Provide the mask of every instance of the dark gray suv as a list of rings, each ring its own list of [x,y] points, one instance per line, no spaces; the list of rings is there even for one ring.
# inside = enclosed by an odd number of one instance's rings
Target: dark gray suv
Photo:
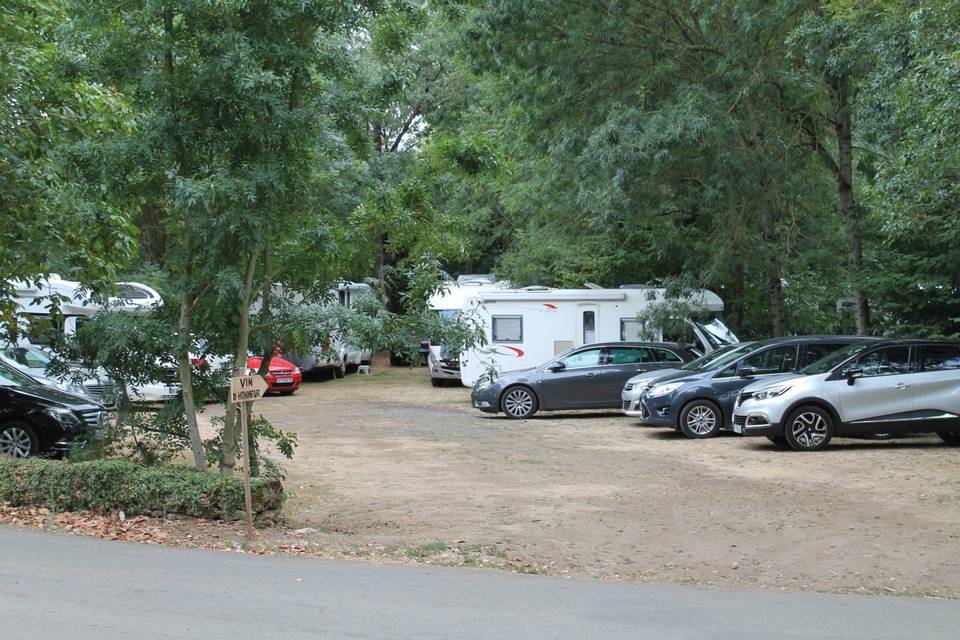
[[[631,342],[590,343],[567,351],[539,367],[505,373],[493,380],[481,379],[474,387],[471,397],[473,407],[492,414],[501,411],[511,418],[519,419],[528,418],[540,410],[616,408],[620,406],[620,391],[627,379],[642,372],[674,368],[695,358],[693,353],[673,343]]]

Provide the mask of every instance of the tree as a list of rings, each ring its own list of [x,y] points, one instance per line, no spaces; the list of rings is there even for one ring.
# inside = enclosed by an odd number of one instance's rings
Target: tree
[[[38,278],[55,270],[68,278],[81,280],[99,291],[106,291],[119,270],[127,266],[135,251],[135,230],[128,215],[99,186],[105,172],[109,171],[101,153],[103,141],[126,123],[129,115],[125,99],[112,88],[76,77],[72,72],[69,52],[60,47],[54,32],[65,21],[64,3],[59,1],[13,0],[0,6],[0,232],[5,240],[0,248],[0,314],[8,331],[17,331],[16,311],[10,300],[13,280]]]

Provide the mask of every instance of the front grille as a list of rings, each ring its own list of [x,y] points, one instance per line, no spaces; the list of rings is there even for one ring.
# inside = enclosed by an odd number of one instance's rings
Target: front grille
[[[631,410],[632,402],[628,400],[624,401],[623,400],[623,404],[622,409],[626,411]]]
[[[84,387],[88,394],[105,405],[112,406],[117,402],[117,390],[116,385],[110,383],[104,384],[85,384]]]
[[[293,370],[282,370],[280,371],[276,371],[272,372],[272,375],[280,377],[287,376],[291,376],[294,374]]]
[[[87,428],[88,432],[96,436],[102,436],[108,424],[108,417],[107,412],[95,409],[78,412]]]
[[[749,392],[741,392],[737,397],[735,403],[735,407],[739,407],[743,401],[751,397],[753,393]]]
[[[734,424],[740,426],[745,426],[747,421],[747,417],[740,415],[735,415],[733,419]]]

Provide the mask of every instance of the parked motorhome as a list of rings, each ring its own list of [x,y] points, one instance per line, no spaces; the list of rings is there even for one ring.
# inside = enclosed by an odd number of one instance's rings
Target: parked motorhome
[[[481,288],[466,294],[462,313],[472,315],[484,328],[488,345],[461,354],[459,359],[461,382],[470,387],[492,368],[504,372],[538,366],[572,347],[595,342],[677,339],[677,336],[664,336],[660,330],[654,335],[645,335],[638,316],[654,306],[665,304],[665,290],[644,286],[626,286],[616,289],[555,289],[544,287],[529,287],[521,289]],[[702,315],[714,316],[706,322],[687,321],[690,337],[685,346],[699,353],[706,353],[722,345],[738,342],[736,336],[715,316],[723,310],[723,302],[715,293],[702,289],[691,294],[682,302]]]
[[[33,282],[18,281],[13,283],[18,309],[22,319],[30,324],[31,340],[43,342],[50,337],[44,333],[51,331],[64,335],[73,335],[84,320],[106,310],[142,315],[155,305],[161,304],[162,300],[158,292],[147,285],[135,282],[116,282],[114,295],[103,302],[93,299],[89,291],[78,282],[61,279],[58,275],[52,274],[48,278]],[[164,370],[164,380],[136,385],[129,385],[126,390],[131,400],[150,402],[168,401],[179,394],[179,380],[175,363],[172,358]],[[56,300],[57,314],[52,312]]]
[[[308,353],[302,354],[286,353],[281,356],[294,364],[303,372],[309,372],[315,370],[331,370],[337,378],[342,378],[350,369],[355,369],[362,364],[369,365],[372,359],[372,350],[363,349],[349,345],[334,331],[331,337],[331,343],[325,349],[324,345],[317,345]],[[362,296],[373,295],[369,284],[352,282],[344,282],[330,291],[326,304],[337,304],[348,308],[354,306]],[[294,303],[298,303],[295,297]]]
[[[507,289],[510,285],[504,281],[497,282],[492,274],[460,275],[455,282],[448,283],[429,299],[428,304],[429,308],[435,310],[442,318],[453,319],[460,317],[466,307],[467,300],[483,291]],[[430,341],[427,356],[427,369],[433,386],[441,386],[447,384],[459,384],[461,379],[459,359],[459,354],[452,351],[448,346]]]

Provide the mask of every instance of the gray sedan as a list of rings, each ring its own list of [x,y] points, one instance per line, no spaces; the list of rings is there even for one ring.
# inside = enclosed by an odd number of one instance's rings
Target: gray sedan
[[[518,419],[529,418],[538,411],[582,409],[617,408],[621,406],[620,392],[626,380],[642,372],[673,368],[695,358],[693,353],[675,343],[633,342],[589,343],[567,351],[539,367],[504,373],[495,379],[481,379],[474,387],[471,397],[473,407],[489,413],[503,412],[510,418]]]

